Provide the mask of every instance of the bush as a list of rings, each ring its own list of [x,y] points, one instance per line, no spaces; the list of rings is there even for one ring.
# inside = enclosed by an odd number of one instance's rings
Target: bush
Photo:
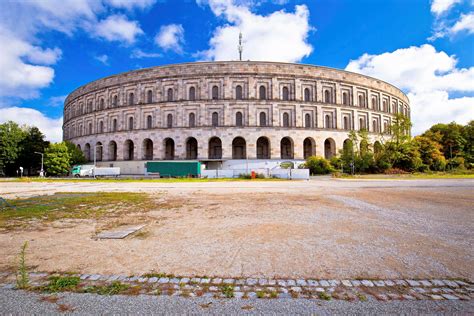
[[[334,171],[329,161],[328,160],[321,157],[313,156],[309,156],[311,157],[308,157],[305,164],[308,169],[310,170],[310,174],[314,175],[315,174],[328,174]]]

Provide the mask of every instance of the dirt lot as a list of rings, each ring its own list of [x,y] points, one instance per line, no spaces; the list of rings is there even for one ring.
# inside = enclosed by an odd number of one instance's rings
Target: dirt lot
[[[167,183],[92,183],[88,182],[68,183],[0,183],[0,196],[9,198],[65,191],[138,191],[150,193],[157,203],[156,209],[145,214],[127,213],[120,218],[120,223],[143,223],[147,226],[137,235],[121,240],[95,240],[95,233],[110,224],[105,220],[82,219],[66,220],[0,233],[0,270],[13,269],[15,258],[24,240],[30,241],[26,261],[38,271],[73,271],[87,273],[120,274],[140,274],[154,271],[177,275],[224,276],[344,278],[425,278],[460,277],[474,280],[474,180],[344,181],[322,179],[307,182]]]

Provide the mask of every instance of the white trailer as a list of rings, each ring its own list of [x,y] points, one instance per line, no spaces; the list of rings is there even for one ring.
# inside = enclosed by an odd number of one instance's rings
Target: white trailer
[[[91,169],[91,172],[90,176],[93,177],[118,177],[120,174],[120,168],[118,167],[96,167]]]

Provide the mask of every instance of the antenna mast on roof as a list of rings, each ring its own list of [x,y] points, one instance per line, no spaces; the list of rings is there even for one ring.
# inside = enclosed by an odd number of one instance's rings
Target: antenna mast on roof
[[[243,33],[239,32],[239,43],[238,48],[239,56],[239,60],[242,61],[242,53],[243,49],[242,42],[242,34]]]

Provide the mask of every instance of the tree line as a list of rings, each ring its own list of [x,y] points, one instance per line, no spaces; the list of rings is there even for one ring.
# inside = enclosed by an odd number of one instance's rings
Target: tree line
[[[353,131],[349,132],[348,137],[338,155],[329,160],[314,156],[308,158],[305,164],[312,174],[324,174],[336,171],[342,171],[346,173],[396,173],[442,171],[469,169],[474,169],[474,120],[465,125],[461,125],[454,122],[447,124],[435,124],[422,134],[412,138],[409,132],[412,125],[408,117],[398,114],[390,127],[391,134],[388,138],[383,134],[375,144],[370,144],[367,130]]]
[[[45,140],[45,136],[37,127],[25,125],[21,126],[11,120],[0,125],[0,176],[16,176],[20,168],[23,167],[23,175],[28,176],[34,176],[38,175],[41,168],[41,154],[44,154],[44,169],[47,175],[55,176],[68,174],[72,165],[84,163],[87,162],[82,152],[72,143],[67,141],[56,143],[51,143]]]

